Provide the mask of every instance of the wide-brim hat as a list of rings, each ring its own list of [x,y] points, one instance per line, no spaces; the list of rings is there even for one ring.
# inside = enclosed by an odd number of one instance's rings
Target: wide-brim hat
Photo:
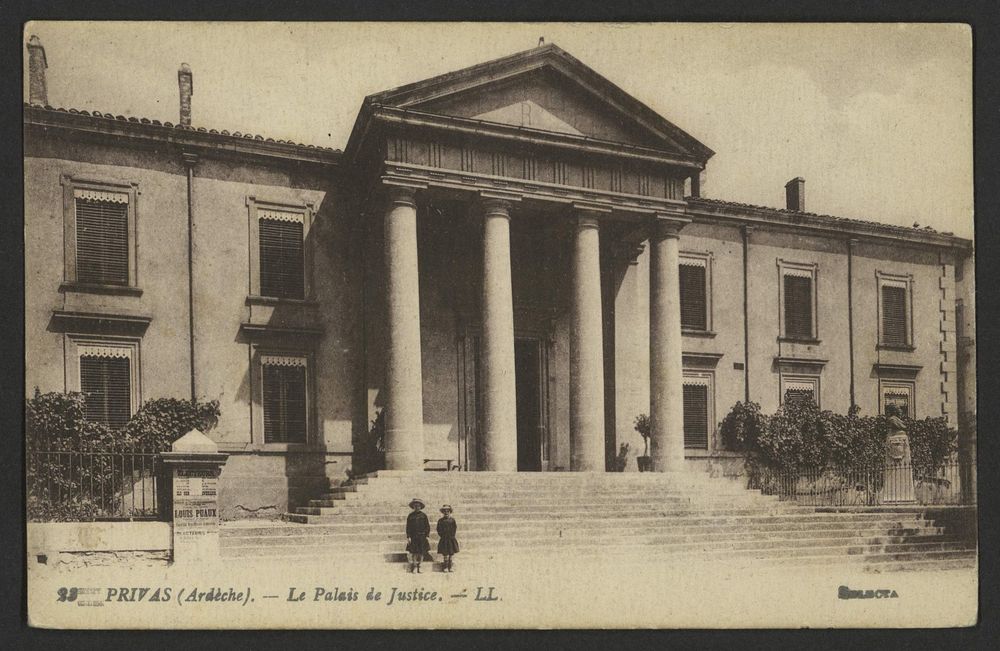
[[[408,506],[412,508],[415,504],[419,504],[420,507],[423,508],[426,506],[424,501],[418,498],[414,498],[409,502]]]
[[[451,513],[453,510],[451,506],[446,504],[441,507],[440,512],[443,513]]]

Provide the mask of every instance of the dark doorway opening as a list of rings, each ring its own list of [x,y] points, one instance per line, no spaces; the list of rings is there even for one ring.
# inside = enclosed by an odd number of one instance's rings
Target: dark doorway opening
[[[515,371],[518,451],[517,464],[518,471],[540,471],[542,467],[542,437],[543,431],[542,416],[541,349],[539,340],[534,338],[516,338],[515,343]]]

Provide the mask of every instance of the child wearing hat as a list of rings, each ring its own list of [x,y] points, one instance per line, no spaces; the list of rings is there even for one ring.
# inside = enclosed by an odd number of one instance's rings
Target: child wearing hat
[[[407,517],[406,526],[407,545],[406,549],[408,553],[411,573],[420,573],[421,562],[424,556],[429,550],[428,538],[430,531],[428,517],[421,511],[425,506],[424,502],[418,498],[414,498],[409,504],[412,511]]]
[[[439,536],[439,541],[437,550],[443,557],[443,571],[448,572],[453,572],[453,567],[452,556],[459,552],[459,546],[456,539],[457,524],[452,515],[452,507],[446,504],[439,510],[443,515],[437,523],[436,529]]]

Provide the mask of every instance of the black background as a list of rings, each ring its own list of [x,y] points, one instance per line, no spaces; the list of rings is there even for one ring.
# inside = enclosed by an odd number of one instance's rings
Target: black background
[[[996,368],[998,339],[992,325],[997,319],[996,262],[1000,182],[998,128],[1000,121],[1000,3],[996,0],[979,2],[948,0],[873,1],[745,0],[663,2],[562,0],[535,2],[351,1],[326,4],[296,0],[273,2],[162,0],[154,3],[73,0],[58,2],[0,2],[0,68],[5,92],[0,96],[2,133],[0,211],[0,282],[2,339],[0,377],[0,513],[3,517],[0,646],[7,649],[36,648],[96,649],[153,648],[217,649],[400,648],[409,651],[428,648],[528,648],[540,645],[550,649],[768,648],[851,649],[924,648],[996,648],[1000,635],[997,625],[998,578],[996,569],[998,448],[997,443],[998,379],[990,372]],[[318,631],[230,632],[101,632],[49,631],[27,628],[26,617],[23,476],[23,358],[22,61],[24,54],[23,22],[54,19],[105,20],[392,20],[826,22],[960,22],[972,25],[974,45],[974,118],[979,396],[980,625],[968,629],[887,631],[630,631],[322,632]]]

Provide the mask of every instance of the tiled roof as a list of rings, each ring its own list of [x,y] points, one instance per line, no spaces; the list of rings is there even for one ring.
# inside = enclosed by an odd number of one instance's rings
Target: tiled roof
[[[72,114],[122,122],[156,126],[190,132],[211,134],[229,137],[238,139],[289,145],[300,148],[337,153],[341,153],[341,150],[317,145],[299,143],[290,140],[276,139],[246,132],[210,129],[203,127],[186,126],[169,122],[146,118],[129,117],[96,111],[92,111],[54,107],[47,105],[24,103],[23,108],[42,109],[56,113]]]
[[[686,197],[688,204],[693,207],[702,206],[708,208],[713,207],[743,212],[751,211],[760,214],[776,217],[790,223],[820,222],[832,226],[841,225],[847,228],[871,230],[872,229],[907,235],[932,235],[959,240],[952,232],[941,232],[929,226],[918,226],[908,227],[867,220],[763,206],[738,202],[700,197]]]

